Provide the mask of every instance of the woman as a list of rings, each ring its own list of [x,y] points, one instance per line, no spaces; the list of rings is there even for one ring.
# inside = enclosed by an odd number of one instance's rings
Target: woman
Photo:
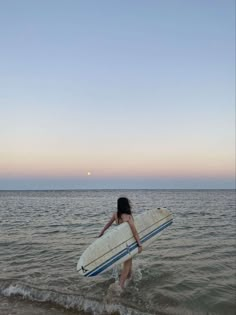
[[[121,223],[127,222],[129,225],[133,234],[133,235],[137,242],[138,246],[138,253],[142,253],[142,247],[138,233],[134,224],[134,221],[132,215],[130,203],[128,199],[124,197],[122,197],[117,200],[117,212],[113,214],[111,219],[110,220],[105,226],[101,232],[99,236],[99,237],[103,235],[106,230],[111,226],[114,221],[118,224],[123,224]],[[120,278],[120,285],[123,290],[124,286],[124,285],[127,278],[130,278],[132,270],[132,258],[124,262],[124,264],[122,272]]]

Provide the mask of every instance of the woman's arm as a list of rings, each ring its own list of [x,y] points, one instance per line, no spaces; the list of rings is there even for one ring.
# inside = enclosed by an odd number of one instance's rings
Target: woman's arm
[[[142,247],[138,232],[137,231],[134,223],[132,219],[130,219],[127,221],[130,227],[134,237],[138,245],[138,252],[141,253],[142,251]]]
[[[112,217],[109,221],[105,226],[99,235],[100,238],[104,233],[112,224],[115,220],[115,212]]]

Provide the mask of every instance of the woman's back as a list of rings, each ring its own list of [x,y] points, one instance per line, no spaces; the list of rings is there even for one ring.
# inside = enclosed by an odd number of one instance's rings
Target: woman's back
[[[123,213],[118,219],[118,217],[117,213],[115,213],[115,217],[116,223],[117,225],[121,224],[125,222],[130,222],[130,221],[134,222],[133,221],[132,215]]]

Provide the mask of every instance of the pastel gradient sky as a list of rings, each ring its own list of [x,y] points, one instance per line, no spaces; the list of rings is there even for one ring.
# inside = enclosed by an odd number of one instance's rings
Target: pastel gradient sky
[[[229,0],[141,0],[97,0],[60,0],[12,0],[0,2],[0,189],[57,189],[118,188],[235,188],[235,0]]]

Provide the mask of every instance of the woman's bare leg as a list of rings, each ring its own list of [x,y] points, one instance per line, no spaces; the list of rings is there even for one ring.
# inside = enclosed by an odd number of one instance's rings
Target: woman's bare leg
[[[132,259],[130,259],[130,269],[128,274],[127,279],[130,279],[131,278],[132,270]]]
[[[120,285],[123,290],[124,286],[124,285],[127,278],[131,276],[132,264],[132,259],[130,259],[126,261],[125,260],[122,272],[120,278]]]

